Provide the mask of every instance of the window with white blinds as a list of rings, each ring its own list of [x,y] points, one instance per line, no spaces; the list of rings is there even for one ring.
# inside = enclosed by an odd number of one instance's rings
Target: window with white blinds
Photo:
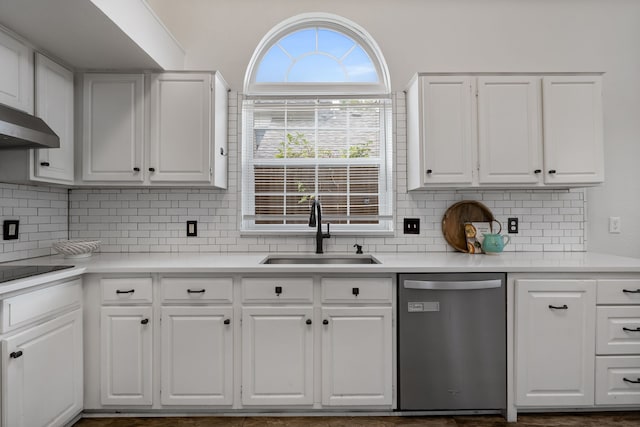
[[[390,131],[391,103],[389,99],[295,99],[246,100],[243,105],[244,134],[243,169],[243,230],[308,230],[311,199],[316,198],[322,205],[323,222],[331,222],[333,231],[388,231],[392,229],[392,213]]]

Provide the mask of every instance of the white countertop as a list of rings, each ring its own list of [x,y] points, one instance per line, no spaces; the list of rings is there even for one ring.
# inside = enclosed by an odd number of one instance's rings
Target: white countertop
[[[362,265],[342,264],[278,264],[266,265],[260,263],[270,254],[262,253],[219,254],[213,253],[99,253],[84,259],[66,259],[59,255],[35,258],[7,263],[5,265],[73,265],[84,269],[84,273],[352,273],[487,272],[504,272],[508,273],[523,272],[566,272],[570,273],[599,272],[640,272],[640,259],[590,252],[525,252],[515,253],[509,252],[496,255],[472,255],[455,252],[430,252],[426,253],[378,253],[372,254],[381,264]],[[319,257],[348,257],[354,254],[327,253]],[[270,255],[286,256],[287,254],[279,253]],[[306,254],[288,254],[298,257]]]

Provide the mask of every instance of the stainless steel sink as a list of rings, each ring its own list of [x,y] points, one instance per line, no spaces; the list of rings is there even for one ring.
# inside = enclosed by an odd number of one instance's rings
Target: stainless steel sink
[[[352,256],[346,255],[342,256],[304,255],[297,256],[295,255],[270,255],[261,262],[261,264],[381,264],[378,260],[372,256],[367,255],[363,256]]]

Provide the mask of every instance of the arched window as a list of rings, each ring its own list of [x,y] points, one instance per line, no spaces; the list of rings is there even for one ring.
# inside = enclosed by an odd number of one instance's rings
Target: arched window
[[[323,221],[332,223],[332,232],[392,231],[391,140],[391,104],[388,71],[380,50],[370,36],[354,23],[333,15],[321,14],[305,14],[284,21],[269,32],[259,44],[251,60],[245,76],[243,111],[243,230],[309,232],[309,203],[312,198],[318,199],[323,207]]]

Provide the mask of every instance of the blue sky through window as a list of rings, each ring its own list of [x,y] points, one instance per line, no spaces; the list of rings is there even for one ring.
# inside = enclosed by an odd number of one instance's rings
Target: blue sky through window
[[[333,30],[321,28],[309,28],[294,32],[285,36],[272,46],[261,60],[256,75],[256,83],[283,83],[287,82],[304,83],[353,83],[375,83],[379,81],[378,75],[371,59],[364,49],[350,38],[343,34]]]

